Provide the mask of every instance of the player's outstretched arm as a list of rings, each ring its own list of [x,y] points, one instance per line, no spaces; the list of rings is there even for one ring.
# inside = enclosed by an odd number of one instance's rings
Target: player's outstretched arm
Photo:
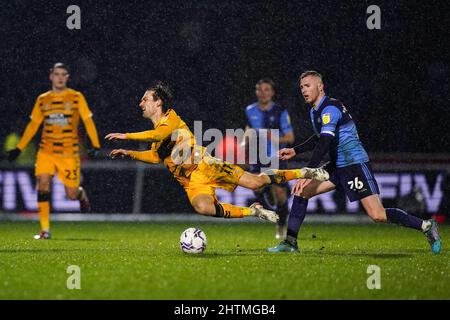
[[[109,155],[112,159],[119,158],[129,157],[129,150],[121,149],[115,149],[111,151]]]
[[[148,163],[159,163],[160,159],[156,152],[154,150],[142,151],[137,151],[122,149],[115,149],[113,150],[112,150],[109,156],[113,159],[118,158],[130,157],[131,159]]]
[[[161,133],[162,130],[149,130],[147,131],[138,132],[132,133],[111,133],[105,136],[106,141],[107,140],[126,140],[147,141],[159,141],[166,137],[166,135]]]
[[[126,135],[127,134],[121,133],[110,133],[105,136],[105,140],[127,140]],[[120,150],[122,150],[121,148]]]

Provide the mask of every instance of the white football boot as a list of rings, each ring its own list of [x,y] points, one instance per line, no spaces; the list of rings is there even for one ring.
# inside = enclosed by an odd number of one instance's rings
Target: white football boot
[[[319,181],[325,181],[329,180],[329,173],[321,167],[317,168],[311,168],[305,167],[300,169],[302,173],[303,178],[306,179],[311,179]]]
[[[250,208],[254,210],[252,210],[252,215],[257,217],[263,220],[266,220],[271,222],[276,223],[279,221],[279,217],[277,213],[273,211],[264,208],[261,204],[256,202],[251,205]]]

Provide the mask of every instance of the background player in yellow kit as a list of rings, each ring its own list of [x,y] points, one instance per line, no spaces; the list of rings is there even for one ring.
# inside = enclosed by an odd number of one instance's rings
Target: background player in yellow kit
[[[43,125],[41,140],[35,166],[35,174],[37,178],[38,202],[38,207],[41,229],[40,235],[35,235],[35,239],[50,239],[50,185],[53,175],[57,172],[59,178],[65,186],[67,198],[80,201],[80,209],[84,212],[89,211],[90,207],[86,192],[80,185],[80,162],[78,129],[79,119],[82,119],[91,142],[92,146],[88,153],[92,157],[100,147],[96,128],[92,118],[92,114],[82,93],[66,87],[69,76],[68,68],[63,63],[56,63],[50,70],[50,79],[52,86],[51,90],[40,95],[37,99],[31,114],[29,122],[21,139],[14,150],[9,151],[8,157],[9,161],[15,160],[37,132],[42,123]]]
[[[221,188],[231,192],[239,185],[254,190],[273,183],[283,183],[289,180],[303,178],[309,178],[323,181],[328,179],[328,173],[320,168],[314,169],[306,168],[291,170],[273,170],[272,174],[262,173],[258,175],[246,172],[240,167],[213,157],[207,153],[205,148],[196,144],[194,136],[186,124],[176,113],[173,109],[168,109],[172,95],[169,88],[161,82],[157,82],[146,91],[139,105],[143,112],[143,117],[151,120],[154,125],[154,130],[135,133],[110,133],[105,138],[109,140],[131,140],[152,141],[151,150],[141,152],[122,149],[115,149],[110,154],[111,158],[128,156],[133,159],[151,163],[163,162],[185,190],[192,205],[196,212],[205,215],[228,218],[241,218],[245,216],[255,216],[273,222],[278,222],[278,216],[275,212],[264,209],[260,204],[255,204],[249,207],[243,207],[225,203],[219,203],[215,193],[215,188]]]

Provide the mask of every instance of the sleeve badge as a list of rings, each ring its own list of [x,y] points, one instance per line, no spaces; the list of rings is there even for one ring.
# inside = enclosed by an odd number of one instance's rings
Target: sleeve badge
[[[323,124],[328,124],[331,120],[331,118],[330,113],[326,113],[322,115],[322,120]]]

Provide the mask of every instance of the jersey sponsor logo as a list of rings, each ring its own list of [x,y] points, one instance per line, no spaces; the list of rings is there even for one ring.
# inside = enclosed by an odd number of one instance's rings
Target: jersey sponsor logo
[[[328,124],[330,122],[331,118],[330,113],[326,113],[322,115],[322,120],[323,124]]]
[[[68,124],[68,120],[63,113],[52,113],[54,114],[50,114],[48,120],[47,118],[46,123],[58,126],[67,126]]]

